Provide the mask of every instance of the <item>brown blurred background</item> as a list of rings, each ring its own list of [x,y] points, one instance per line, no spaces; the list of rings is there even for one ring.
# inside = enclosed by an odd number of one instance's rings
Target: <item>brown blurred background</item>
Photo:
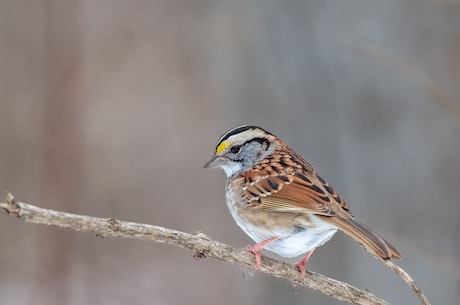
[[[277,134],[319,168],[321,174],[343,194],[357,216],[393,242],[406,256],[400,263],[420,284],[434,304],[457,304],[460,294],[460,202],[460,2],[456,0],[437,1],[399,0],[382,1],[242,1],[120,1],[42,1],[0,0],[0,189],[9,191],[22,201],[64,211],[154,224],[191,232],[201,230],[210,237],[240,248],[251,242],[233,222],[224,202],[224,172],[202,170],[220,134],[241,123],[257,124]],[[305,288],[297,288],[294,294],[289,283],[260,274],[243,279],[239,267],[212,260],[194,261],[190,252],[178,248],[139,241],[107,239],[54,228],[23,223],[2,213],[0,217],[0,304],[205,304],[343,304]],[[394,304],[419,304],[411,290],[396,276],[341,233],[317,251],[308,264],[310,269],[368,290]]]

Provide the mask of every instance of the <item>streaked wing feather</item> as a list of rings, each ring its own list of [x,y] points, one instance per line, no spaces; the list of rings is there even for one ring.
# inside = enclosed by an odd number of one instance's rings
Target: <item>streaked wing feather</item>
[[[295,172],[290,175],[283,173],[276,175],[271,171],[270,175],[262,173],[256,178],[252,177],[243,189],[246,193],[246,197],[252,198],[254,200],[260,201],[264,209],[276,212],[288,212],[293,213],[306,212],[310,212],[326,216],[334,216],[339,214],[350,218],[349,209],[344,200],[326,182],[322,182],[313,172],[309,173]],[[336,198],[339,198],[341,204],[338,204]]]
[[[267,197],[264,197],[260,199],[262,206],[263,209],[265,210],[282,213],[300,213],[305,212],[305,208],[299,206],[296,202],[283,198],[278,197],[275,193],[275,195]]]

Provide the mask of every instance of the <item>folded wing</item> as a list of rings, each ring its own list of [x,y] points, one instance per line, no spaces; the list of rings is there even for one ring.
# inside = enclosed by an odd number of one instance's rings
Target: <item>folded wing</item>
[[[257,202],[265,210],[281,213],[313,213],[324,218],[324,220],[336,226],[368,250],[385,260],[402,257],[401,253],[387,241],[369,227],[363,224],[353,217],[349,207],[343,199],[326,181],[316,174],[316,170],[312,169],[307,171],[294,171],[288,174],[281,171],[277,173],[274,170],[266,173],[259,172],[257,178],[245,176],[245,184],[243,188],[244,195],[252,201]]]

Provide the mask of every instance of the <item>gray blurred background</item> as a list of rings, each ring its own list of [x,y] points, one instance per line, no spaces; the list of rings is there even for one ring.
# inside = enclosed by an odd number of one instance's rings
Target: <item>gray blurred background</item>
[[[63,211],[155,224],[189,232],[201,231],[213,238],[240,248],[251,242],[233,222],[224,202],[224,172],[201,169],[221,133],[241,123],[257,124],[277,134],[308,159],[345,198],[356,215],[394,243],[406,255],[400,263],[419,283],[434,304],[458,304],[460,293],[460,209],[459,205],[460,157],[460,2],[456,0],[322,1],[259,0],[213,1],[88,1],[42,1],[0,0],[0,189],[12,192],[20,200]],[[260,274],[244,279],[239,267],[212,260],[194,261],[190,251],[149,242],[98,238],[92,235],[24,223],[0,213],[0,304],[264,304],[343,304],[306,288],[291,289],[289,283]],[[396,276],[341,233],[314,253],[307,268],[372,292],[394,304],[419,304],[411,290]]]

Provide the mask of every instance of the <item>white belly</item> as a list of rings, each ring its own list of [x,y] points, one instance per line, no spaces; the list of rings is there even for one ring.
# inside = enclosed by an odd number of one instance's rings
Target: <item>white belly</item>
[[[311,219],[314,223],[314,228],[305,228],[293,225],[291,226],[286,226],[282,229],[276,228],[269,230],[266,228],[256,226],[242,219],[234,205],[232,203],[231,198],[227,197],[227,205],[231,214],[240,228],[257,243],[259,243],[273,237],[279,237],[280,239],[269,244],[264,248],[283,257],[290,258],[299,256],[322,245],[333,237],[338,228],[326,222],[319,217],[314,215],[311,216]]]
[[[330,229],[321,231],[317,230],[304,229],[303,231],[298,232],[267,245],[265,248],[266,249],[275,253],[283,257],[290,258],[299,256],[322,245],[333,237],[337,230],[337,228],[332,228]]]

